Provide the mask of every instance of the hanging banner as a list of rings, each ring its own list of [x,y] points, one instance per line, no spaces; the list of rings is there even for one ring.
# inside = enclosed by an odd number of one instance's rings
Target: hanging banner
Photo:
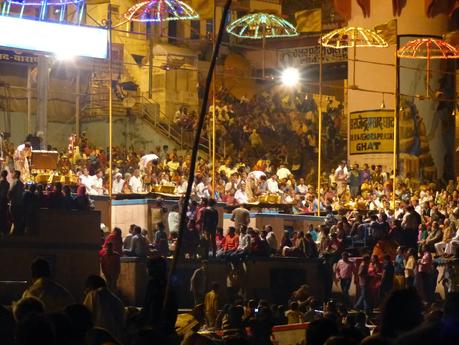
[[[288,49],[282,49],[278,50],[278,63],[282,65],[289,66],[300,66],[306,64],[319,64],[320,54],[320,49],[318,45],[314,46],[300,47]],[[347,61],[347,54],[348,50],[346,49],[323,48],[323,54],[322,61],[324,64],[331,63],[337,63]]]
[[[367,111],[350,112],[350,119],[349,135],[350,155],[376,153],[393,153],[394,127],[394,110],[369,110]]]

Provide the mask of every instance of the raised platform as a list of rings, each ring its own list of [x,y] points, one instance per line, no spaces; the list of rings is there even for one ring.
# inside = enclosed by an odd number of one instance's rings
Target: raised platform
[[[116,226],[122,229],[124,235],[126,235],[130,224],[136,224],[143,228],[149,229],[152,227],[151,220],[151,209],[155,200],[141,195],[128,195],[127,199],[117,199],[111,200],[107,197],[94,197],[96,207],[101,213],[101,221],[107,225],[111,225],[112,228]],[[283,208],[278,208],[279,205],[269,204],[254,204],[249,206],[251,219],[250,226],[255,228],[262,229],[266,225],[272,225],[278,239],[282,237],[283,231],[285,227],[290,227],[296,230],[305,230],[310,223],[316,226],[322,223],[324,218],[312,215],[297,215],[280,212]],[[225,229],[234,223],[230,220],[231,212],[236,206],[230,206],[223,203],[218,203],[217,208],[220,214],[219,225]],[[177,200],[173,199],[163,199],[163,206],[170,210],[173,206],[177,204]],[[166,231],[168,230],[167,223],[167,213],[163,218],[163,222],[166,226]],[[261,212],[269,208],[270,212],[263,212]]]

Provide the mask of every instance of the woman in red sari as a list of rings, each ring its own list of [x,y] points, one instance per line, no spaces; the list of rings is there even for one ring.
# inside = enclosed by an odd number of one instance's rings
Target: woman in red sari
[[[112,243],[113,252],[118,254],[121,255],[122,253],[122,232],[120,228],[116,227],[115,227],[111,233],[107,236],[105,240],[101,250],[99,252],[99,256],[103,256],[106,252],[107,251],[108,243]]]
[[[371,258],[368,270],[369,286],[369,300],[371,305],[375,307],[378,303],[379,290],[380,290],[382,274],[383,273],[382,266],[379,259],[378,255],[373,255]]]

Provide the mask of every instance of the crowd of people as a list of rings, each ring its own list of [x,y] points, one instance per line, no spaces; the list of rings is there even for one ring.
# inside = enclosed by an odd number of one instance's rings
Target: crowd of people
[[[86,191],[85,185],[81,185],[76,188],[76,193],[72,193],[72,188],[68,185],[63,185],[59,182],[51,185],[37,184],[30,183],[24,184],[21,178],[21,172],[17,170],[10,177],[7,170],[2,170],[0,177],[0,237],[12,234],[16,235],[33,234],[37,229],[39,208],[45,208],[55,210],[73,210],[86,211],[92,209],[94,206]]]
[[[121,237],[119,230],[115,229],[108,237],[100,253],[102,271],[105,278],[97,275],[89,275],[85,283],[85,291],[82,299],[78,302],[65,287],[53,280],[53,273],[49,264],[44,258],[36,258],[31,265],[31,280],[21,299],[9,307],[0,306],[0,337],[2,344],[11,345],[61,344],[66,345],[82,344],[89,345],[118,344],[180,344],[189,345],[207,344],[262,345],[274,343],[279,340],[272,337],[277,325],[306,324],[302,341],[307,345],[366,344],[455,344],[458,335],[459,315],[459,293],[454,291],[447,291],[445,300],[437,299],[427,303],[417,287],[406,277],[406,285],[394,286],[400,283],[398,266],[403,261],[405,273],[409,269],[411,257],[417,254],[409,252],[405,259],[398,259],[405,254],[401,248],[398,252],[394,267],[390,268],[392,260],[385,255],[379,274],[377,257],[365,255],[357,270],[347,252],[343,252],[335,268],[336,278],[340,283],[342,293],[327,299],[322,304],[311,292],[306,284],[293,291],[283,305],[273,304],[266,300],[252,298],[236,285],[227,283],[227,304],[222,303],[222,288],[217,282],[213,282],[206,259],[192,275],[190,285],[195,304],[191,310],[178,314],[178,293],[185,294],[172,284],[167,288],[167,261],[154,249],[146,261],[149,275],[144,302],[141,309],[124,304],[111,274],[116,264]],[[365,305],[365,292],[374,288],[373,278],[381,274],[379,312],[374,313],[361,309],[359,304]],[[354,273],[360,290],[356,303],[353,307],[348,292]],[[414,276],[426,273],[424,269],[413,269]],[[424,265],[423,260],[413,260],[414,267]],[[239,281],[233,270],[228,275]]]
[[[191,204],[184,211],[181,200],[168,211],[157,199],[152,208],[153,225],[146,230],[133,223],[124,239],[120,227],[104,235],[99,256],[103,276],[88,276],[83,304],[77,304],[68,291],[53,280],[49,264],[42,258],[32,264],[30,285],[12,309],[0,308],[0,339],[3,344],[176,344],[185,336],[184,344],[213,344],[216,340],[196,332],[206,331],[228,344],[271,344],[273,325],[309,322],[305,337],[307,345],[368,344],[456,343],[459,321],[459,283],[456,266],[459,246],[459,179],[443,185],[437,181],[424,181],[412,176],[398,176],[398,171],[386,172],[381,165],[348,166],[344,161],[329,173],[322,173],[321,189],[318,194],[314,171],[306,168],[306,161],[314,157],[317,138],[314,115],[316,105],[311,97],[282,98],[275,93],[237,101],[223,88],[219,93],[215,109],[219,139],[232,144],[227,158],[217,161],[215,190],[212,179],[212,166],[204,157],[198,160]],[[87,210],[92,208],[91,195],[108,195],[108,155],[91,145],[84,134],[79,138],[71,137],[68,150],[61,157],[57,174],[76,176],[76,185],[71,186],[58,182],[44,184],[33,181],[29,163],[31,148],[38,143],[26,142],[15,150],[7,145],[0,183],[0,234],[34,232],[39,207],[60,210]],[[163,185],[170,194],[184,195],[187,186],[190,157],[164,145],[150,152],[118,147],[113,148],[112,194],[143,194]],[[261,258],[272,258],[288,262],[287,257],[301,258],[318,262],[324,275],[320,277],[326,303],[322,305],[304,286],[295,291],[283,307],[264,300],[255,300],[244,288],[244,262]],[[181,211],[186,213],[181,253],[184,259],[205,259],[191,277],[190,290],[196,306],[185,318],[187,327],[177,329],[178,308],[175,288],[167,290],[167,259],[176,249]],[[304,229],[277,229],[267,225],[260,229],[251,227],[248,205],[257,204],[290,204],[293,213],[312,214],[321,211],[325,221],[317,226],[312,224]],[[122,256],[139,257],[147,262],[149,278],[143,309],[124,307],[117,290]],[[207,273],[207,260],[212,258],[227,265],[227,305],[222,305],[221,288]],[[332,157],[339,142],[337,110],[330,105],[328,116],[326,157]],[[225,229],[219,227],[218,203],[235,206],[231,216],[232,225]],[[174,118],[178,125],[189,124],[195,115],[182,108]],[[441,301],[436,292],[438,282],[443,286],[446,299]],[[289,138],[288,142],[271,150],[269,141],[283,142],[282,138]],[[369,318],[377,323],[374,335],[370,337]]]
[[[317,153],[318,121],[318,108],[313,95],[300,92],[284,92],[280,90],[271,90],[256,95],[249,100],[245,96],[239,99],[232,95],[228,89],[220,87],[216,94],[215,110],[213,103],[209,107],[205,132],[212,127],[210,122],[215,111],[217,146],[221,154],[225,153],[229,156],[244,157],[247,164],[254,164],[261,156],[271,160],[277,157],[280,161],[293,165],[298,165],[304,173],[308,172],[310,167],[304,166],[306,162],[312,160]],[[343,141],[341,134],[343,106],[330,99],[323,113],[324,156],[328,159],[332,159],[343,154],[339,148]],[[174,117],[174,122],[179,129],[192,130],[196,127],[197,115],[195,111],[190,111],[185,107],[178,109]]]

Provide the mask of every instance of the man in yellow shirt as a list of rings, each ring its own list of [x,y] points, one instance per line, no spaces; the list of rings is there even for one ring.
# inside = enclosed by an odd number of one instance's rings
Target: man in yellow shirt
[[[215,321],[217,316],[218,310],[218,283],[214,282],[211,285],[211,291],[210,291],[205,295],[204,304],[205,317],[207,322],[207,326],[211,328],[215,326]]]

